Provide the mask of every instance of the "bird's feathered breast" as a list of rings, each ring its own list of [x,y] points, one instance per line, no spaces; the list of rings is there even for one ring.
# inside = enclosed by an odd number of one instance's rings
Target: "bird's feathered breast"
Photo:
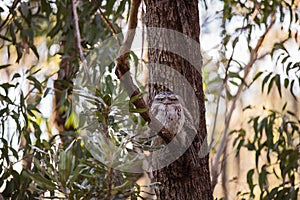
[[[157,103],[154,102],[151,108],[151,111],[155,118],[168,130],[174,135],[180,132],[181,131],[184,124],[184,114],[182,105],[179,103],[173,103],[169,104]]]

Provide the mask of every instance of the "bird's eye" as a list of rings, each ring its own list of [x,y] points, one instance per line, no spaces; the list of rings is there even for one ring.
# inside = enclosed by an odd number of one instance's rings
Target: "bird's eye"
[[[167,100],[174,101],[178,100],[176,96],[171,96],[167,98],[169,99]]]
[[[159,101],[163,101],[164,99],[164,97],[156,97],[155,100]]]

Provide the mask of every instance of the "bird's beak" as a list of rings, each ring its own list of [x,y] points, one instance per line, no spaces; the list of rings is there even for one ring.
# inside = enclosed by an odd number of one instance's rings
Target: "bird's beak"
[[[163,102],[165,103],[163,104],[167,105],[172,104],[172,102],[167,100]]]

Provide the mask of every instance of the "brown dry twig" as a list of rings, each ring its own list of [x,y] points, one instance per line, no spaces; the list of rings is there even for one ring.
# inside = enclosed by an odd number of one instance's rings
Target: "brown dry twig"
[[[98,11],[100,15],[101,18],[106,25],[110,30],[115,38],[118,42],[119,45],[121,45],[121,41],[120,38],[119,38],[117,33],[111,22],[109,21],[105,15],[101,10],[99,7]]]

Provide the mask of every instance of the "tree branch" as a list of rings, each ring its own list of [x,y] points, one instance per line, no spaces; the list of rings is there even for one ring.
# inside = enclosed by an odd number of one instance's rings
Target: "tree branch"
[[[217,103],[216,112],[214,117],[214,121],[212,131],[212,135],[211,140],[209,144],[209,149],[211,148],[215,139],[215,132],[217,119],[219,110],[220,102],[222,94],[222,92],[225,87],[229,76],[227,75],[229,75],[228,71],[231,63],[233,59],[233,54],[234,56],[235,49],[233,49],[232,53],[228,61],[226,68],[225,74],[225,78],[223,79],[222,86],[221,86],[218,94]]]
[[[131,7],[129,15],[128,28],[126,35],[120,49],[119,56],[116,60],[116,69],[115,73],[124,87],[130,97],[130,98],[136,96],[140,94],[139,88],[135,85],[129,71],[130,71],[130,68],[128,60],[131,49],[132,44],[135,34],[135,30],[137,26],[137,21],[138,9],[141,3],[141,0],[131,0]],[[146,103],[142,97],[141,97],[136,100],[133,103],[136,108],[142,109],[147,108],[147,111],[140,113],[141,117],[148,123],[149,127],[160,127],[162,126],[160,122],[154,118],[151,119],[148,107]],[[166,129],[162,128],[158,134],[167,144],[172,140],[174,136]]]
[[[100,16],[106,25],[111,31],[116,40],[118,41],[119,45],[121,45],[121,41],[117,34],[117,33],[112,24],[107,18],[101,10],[99,7],[98,11],[100,15]]]
[[[214,189],[217,183],[217,180],[219,175],[218,171],[219,165],[219,160],[226,145],[226,139],[228,134],[229,128],[230,123],[233,112],[236,106],[236,103],[241,94],[243,90],[245,85],[241,84],[238,89],[237,93],[233,99],[233,101],[228,114],[227,115],[225,119],[225,127],[223,135],[221,140],[220,145],[215,156],[214,161],[212,164],[212,188]],[[250,71],[253,66],[253,64],[257,61],[258,57],[258,51],[260,47],[261,47],[263,42],[270,30],[273,26],[275,22],[275,14],[272,15],[272,16],[270,25],[267,28],[265,32],[260,38],[257,43],[256,46],[252,51],[250,55],[250,59],[248,63],[245,67],[245,71],[244,79],[245,81],[248,76]]]
[[[87,80],[90,85],[92,85],[92,82],[88,71],[87,62],[84,56],[83,51],[81,45],[81,39],[79,26],[78,21],[78,16],[77,11],[76,0],[72,0],[72,10],[74,18],[74,24],[76,37],[76,41],[79,54],[79,57],[82,63]]]
[[[116,69],[115,73],[125,88],[128,94],[131,97],[141,94],[137,86],[135,85],[129,72],[130,69],[128,60],[131,47],[135,33],[135,29],[137,25],[137,15],[139,6],[141,2],[141,0],[131,0],[131,7],[129,17],[128,25],[128,29],[125,37],[120,49],[119,56],[116,60]],[[147,108],[147,106],[143,99],[144,98],[140,98],[133,102],[133,104],[138,108]],[[145,112],[141,113],[142,118],[146,121],[149,122],[151,121],[148,110]]]

